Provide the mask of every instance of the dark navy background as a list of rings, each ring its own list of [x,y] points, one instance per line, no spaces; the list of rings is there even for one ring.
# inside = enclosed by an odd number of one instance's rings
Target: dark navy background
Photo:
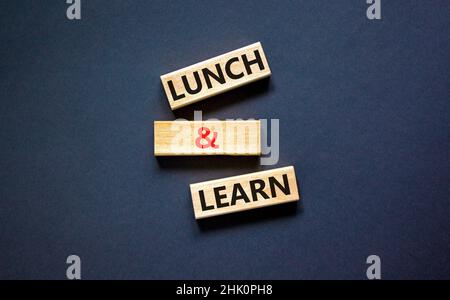
[[[383,279],[413,279],[450,278],[450,120],[449,33],[450,7],[448,1],[382,1],[382,21],[369,21],[366,17],[366,0],[242,1],[162,1],[82,0],[82,21],[68,21],[65,1],[9,1],[0,3],[0,279],[65,279],[67,255],[76,254],[82,258],[82,279],[366,279],[366,258],[373,253],[381,257]],[[280,159],[278,165],[261,167],[257,159],[210,157],[156,159],[153,155],[153,120],[193,119],[193,109],[202,110],[205,118],[280,118]],[[175,113],[171,112],[158,76],[261,40],[273,73],[272,78],[201,102]],[[294,164],[303,200],[298,204],[270,208],[195,222],[189,190],[190,183]]]

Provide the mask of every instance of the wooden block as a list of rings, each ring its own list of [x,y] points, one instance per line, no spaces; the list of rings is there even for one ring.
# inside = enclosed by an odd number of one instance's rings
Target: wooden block
[[[171,108],[173,110],[241,86],[266,77],[270,76],[271,72],[265,55],[260,42],[238,49],[216,57],[161,76],[161,80]]]
[[[195,216],[196,219],[204,218],[236,212],[274,205],[295,201],[299,200],[299,196],[294,168],[291,166],[287,167],[237,176],[198,183],[192,184],[190,186]]]
[[[154,121],[154,156],[202,155],[252,155],[257,156],[261,155],[261,129],[259,120],[251,120],[247,121]]]

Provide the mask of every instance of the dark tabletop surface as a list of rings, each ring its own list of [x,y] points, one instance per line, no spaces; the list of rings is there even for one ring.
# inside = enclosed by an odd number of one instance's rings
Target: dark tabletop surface
[[[365,279],[369,254],[381,257],[382,279],[450,278],[450,119],[449,34],[450,6],[448,1],[382,1],[382,20],[368,21],[366,0],[242,1],[82,1],[82,20],[68,21],[65,1],[19,1],[0,2],[0,279],[66,279],[66,257],[74,253],[81,258],[83,279]],[[202,110],[204,118],[280,119],[280,159],[275,166],[261,166],[257,159],[210,157],[156,159],[153,155],[153,120],[193,119],[193,110]],[[171,112],[158,76],[261,40],[272,70],[271,80],[256,83],[173,112]],[[190,183],[290,165],[295,166],[302,199],[297,205],[279,206],[195,222],[189,190]]]

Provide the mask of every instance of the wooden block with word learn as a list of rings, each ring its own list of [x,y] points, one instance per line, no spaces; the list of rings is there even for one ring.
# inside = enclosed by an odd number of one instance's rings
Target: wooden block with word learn
[[[192,184],[190,186],[195,216],[196,219],[200,219],[220,215],[247,210],[295,201],[299,200],[299,196],[294,168],[290,166],[287,167],[237,176]]]
[[[261,155],[261,129],[259,120],[250,120],[246,121],[154,121],[154,156],[160,156],[225,155],[252,155],[257,156]]]
[[[271,72],[264,52],[261,43],[257,43],[238,49],[216,57],[161,76],[161,80],[171,108],[173,110],[241,86],[266,77],[270,76]]]

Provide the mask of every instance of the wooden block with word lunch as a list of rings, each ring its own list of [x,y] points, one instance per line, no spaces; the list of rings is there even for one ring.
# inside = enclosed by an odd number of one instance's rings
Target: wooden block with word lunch
[[[291,202],[299,200],[299,196],[294,168],[291,166],[287,167],[237,176],[192,184],[190,186],[195,216],[196,219],[200,219],[210,217],[264,207],[274,205]]]
[[[173,110],[241,86],[269,76],[271,73],[267,60],[260,42],[250,45],[207,60],[184,68],[161,76],[161,80],[171,108]]]
[[[230,155],[257,156],[261,155],[261,129],[259,120],[250,120],[246,121],[154,121],[154,156],[172,156],[213,155]]]

